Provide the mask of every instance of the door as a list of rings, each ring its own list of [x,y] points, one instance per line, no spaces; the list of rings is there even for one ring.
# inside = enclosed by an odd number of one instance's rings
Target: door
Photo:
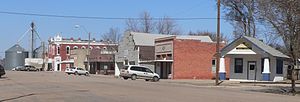
[[[256,70],[257,66],[256,68],[256,62],[254,61],[249,61],[248,64],[248,80],[256,80]]]
[[[144,70],[143,67],[138,67],[134,66],[130,68],[130,69],[132,73],[130,74],[136,74],[138,78],[142,78],[145,77],[145,72],[142,70]]]
[[[145,77],[148,79],[152,79],[154,77],[154,73],[148,68],[145,68]]]
[[[163,79],[167,79],[168,77],[168,69],[167,71],[168,67],[167,62],[162,62],[161,65],[161,73],[160,77]]]

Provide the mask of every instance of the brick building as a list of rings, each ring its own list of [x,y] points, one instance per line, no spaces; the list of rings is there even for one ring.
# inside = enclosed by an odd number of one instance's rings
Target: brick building
[[[114,74],[115,68],[114,58],[114,54],[116,53],[117,46],[115,46],[110,48],[104,49],[95,49],[91,50],[91,55],[94,55],[89,57],[90,61],[90,73],[93,74],[106,74],[104,75],[110,74]]]
[[[117,68],[121,68],[125,65],[140,65],[145,66],[151,69],[152,70],[154,70],[155,64],[155,39],[161,38],[174,36],[174,35],[154,34],[147,33],[131,32],[125,32],[125,33],[122,38],[121,42],[120,42],[118,47],[118,51],[115,55],[115,59],[117,66]],[[207,41],[207,37],[199,36],[180,36],[181,39],[192,39],[204,41]],[[211,41],[210,37],[209,40],[210,41]]]
[[[66,67],[69,67],[74,66],[74,59],[71,58],[71,51],[75,49],[87,49],[88,47],[88,40],[81,40],[80,38],[76,39],[70,38],[63,38],[62,36],[58,35],[54,37],[49,39],[48,52],[48,69],[46,70],[60,71],[64,71]],[[88,49],[106,49],[112,46],[117,46],[117,44],[109,44],[106,42],[101,41],[97,41],[94,39],[90,41],[90,48]]]
[[[208,36],[187,36],[190,38],[177,36],[171,36],[173,37],[168,37],[156,39],[155,42],[155,72],[159,74],[161,78],[166,79],[166,78],[179,79],[210,79],[215,78],[215,72],[216,66],[215,68],[216,63],[214,55],[215,55],[216,49],[216,43],[211,40]],[[227,60],[221,59],[221,65],[226,65],[226,70],[230,69],[229,68],[229,60]],[[196,37],[201,37],[201,39],[200,39]],[[228,73],[227,76],[229,75]]]
[[[153,60],[155,59],[154,52],[154,41],[156,38],[167,37],[172,35],[153,34],[146,33],[132,32],[125,32],[125,33],[122,38],[121,42],[120,42],[118,47],[118,51],[115,55],[115,59],[117,66],[117,68],[121,68],[125,65],[141,65],[149,67],[152,70],[154,70],[154,64]]]

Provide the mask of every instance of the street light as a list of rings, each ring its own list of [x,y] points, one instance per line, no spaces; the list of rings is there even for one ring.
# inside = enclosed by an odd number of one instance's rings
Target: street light
[[[87,63],[88,71],[90,71],[90,62],[89,57],[90,53],[89,49],[90,51],[90,35],[91,33],[87,31],[85,27],[81,25],[75,25],[75,28],[83,28],[86,34],[87,32],[88,36],[88,44],[87,55],[87,59],[88,65]]]

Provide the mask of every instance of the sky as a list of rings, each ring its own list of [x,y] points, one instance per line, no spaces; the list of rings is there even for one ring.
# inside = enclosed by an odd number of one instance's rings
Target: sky
[[[16,12],[25,13],[46,14],[53,15],[76,16],[114,17],[115,18],[119,17],[130,18],[135,18],[139,17],[140,13],[146,11],[150,13],[152,17],[161,17],[168,16],[172,18],[216,18],[217,11],[216,0],[1,0],[0,7],[0,12]],[[109,31],[107,30],[112,27],[118,27],[123,34],[125,27],[125,20],[90,19],[64,18],[42,17],[36,16],[14,15],[0,13],[0,30],[1,34],[0,41],[0,58],[5,57],[4,52],[16,43],[29,28],[32,21],[35,23],[37,31],[43,41],[47,41],[50,37],[54,37],[55,35],[60,34],[64,37],[71,38],[69,37],[87,39],[88,37],[86,33],[83,29],[76,28],[75,25],[82,25],[87,31],[92,33],[91,37],[99,40],[102,34]],[[216,19],[200,19],[196,20],[176,21],[177,25],[179,26],[183,33],[187,33],[190,31],[201,31],[216,32]],[[230,37],[233,30],[233,27],[226,21],[221,19],[221,33]],[[20,45],[29,50],[29,33],[21,40]],[[37,39],[37,47],[40,43]]]

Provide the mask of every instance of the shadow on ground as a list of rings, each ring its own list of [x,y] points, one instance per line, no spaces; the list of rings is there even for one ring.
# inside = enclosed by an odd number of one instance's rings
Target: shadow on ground
[[[249,91],[256,92],[271,93],[274,94],[289,95],[293,95],[300,96],[300,88],[296,88],[296,92],[294,94],[292,91],[291,87],[273,87],[267,88],[268,87],[261,89],[250,89],[245,91]]]

